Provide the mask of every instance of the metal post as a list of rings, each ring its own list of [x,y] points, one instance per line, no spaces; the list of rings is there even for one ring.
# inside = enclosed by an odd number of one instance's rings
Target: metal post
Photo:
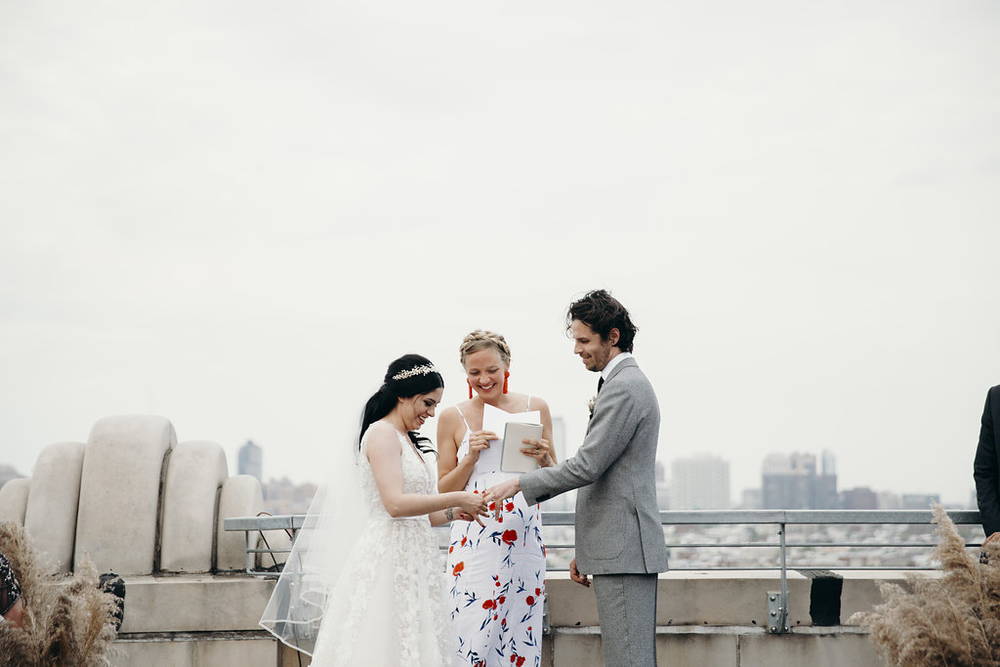
[[[253,573],[255,564],[255,552],[252,550],[256,548],[256,545],[251,543],[251,537],[257,533],[253,530],[245,530],[246,540],[246,558],[247,556],[246,565],[247,565],[246,569],[247,573]]]
[[[786,541],[786,523],[779,523],[778,533],[779,537],[780,565],[780,591],[771,591],[767,592],[768,600],[768,629],[770,633],[778,634],[790,632],[787,624],[788,610],[788,598],[789,600],[787,576]]]

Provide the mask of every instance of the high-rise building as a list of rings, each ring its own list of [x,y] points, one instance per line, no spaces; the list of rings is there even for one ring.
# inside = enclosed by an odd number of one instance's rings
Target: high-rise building
[[[841,492],[841,507],[848,510],[861,509],[879,509],[879,498],[878,494],[868,487],[857,487],[850,489],[846,489]]]
[[[836,462],[834,454],[828,450],[823,450],[821,454],[822,467],[817,477],[813,508],[818,509],[834,509],[840,506],[837,484]]]
[[[238,473],[253,476],[262,481],[262,448],[249,439],[238,451]]]
[[[765,458],[762,468],[762,506],[767,509],[832,509],[839,505],[835,467],[835,460],[832,453],[824,451],[822,457],[823,468],[817,472],[816,456],[808,453],[794,452],[790,454],[772,453]]]
[[[669,486],[670,509],[728,509],[731,505],[730,479],[729,462],[712,455],[700,455],[687,458],[675,459],[671,465],[671,478]]]

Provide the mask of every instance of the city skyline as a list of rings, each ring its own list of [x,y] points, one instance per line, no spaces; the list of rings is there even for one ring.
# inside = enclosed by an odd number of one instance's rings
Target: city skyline
[[[917,497],[934,497],[948,505],[975,506],[975,489],[972,483],[964,498],[943,496],[938,489],[921,489],[908,487],[895,489],[875,484],[841,484],[841,498],[846,492],[851,498],[869,493],[878,498],[878,507],[889,509],[904,508],[904,496]],[[251,474],[264,483],[286,480],[297,485],[321,484],[321,475],[296,477],[283,473],[268,475],[262,461],[267,448],[247,438],[242,444],[224,448],[230,469],[236,474]],[[672,470],[675,462],[709,458],[725,463],[728,471],[729,464],[727,460],[708,452],[673,459],[657,457],[656,462],[663,466],[663,471]],[[742,498],[747,492],[761,494],[761,484],[737,488],[730,484],[729,507],[740,507],[743,503]],[[20,476],[30,476],[30,468],[24,471],[0,460],[0,484]],[[557,498],[547,504],[547,510],[573,510],[573,496],[566,494],[566,498]],[[664,487],[671,496],[670,508],[674,509],[672,475],[668,474],[658,485]],[[794,454],[794,452],[770,452],[762,457],[758,474],[762,474],[769,456]],[[565,456],[565,442],[556,431],[556,448],[561,456]],[[244,458],[243,452],[249,445],[257,449],[256,457]],[[554,425],[561,424],[564,420],[557,416],[553,418]],[[832,454],[829,450],[823,450],[821,457]],[[707,509],[707,507],[685,507],[685,509]],[[913,510],[921,503],[913,503]]]

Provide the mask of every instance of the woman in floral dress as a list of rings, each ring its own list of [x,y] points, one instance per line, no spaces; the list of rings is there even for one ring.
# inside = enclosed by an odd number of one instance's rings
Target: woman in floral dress
[[[545,560],[539,505],[528,506],[520,494],[505,503],[497,519],[491,514],[484,524],[460,522],[452,525],[448,561],[450,616],[455,649],[452,665],[538,667],[541,663],[541,630],[544,598]],[[510,349],[501,335],[479,329],[466,336],[460,348],[460,358],[467,375],[470,399],[442,412],[438,426],[438,485],[440,493],[463,490],[480,493],[509,476],[499,470],[500,454],[496,434],[482,430],[486,404],[509,413],[536,413],[530,417],[544,425],[540,446],[522,449],[542,466],[554,465],[551,418],[547,404],[540,397],[508,392]]]

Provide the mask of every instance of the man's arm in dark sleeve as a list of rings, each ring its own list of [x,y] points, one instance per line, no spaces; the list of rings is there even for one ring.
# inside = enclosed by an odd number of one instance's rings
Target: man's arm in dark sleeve
[[[981,423],[980,436],[974,462],[974,476],[977,492],[978,505],[984,530],[987,537],[1000,530],[1000,471],[1000,466],[997,458],[996,443],[991,407],[991,401],[998,389],[993,388],[988,393]]]

